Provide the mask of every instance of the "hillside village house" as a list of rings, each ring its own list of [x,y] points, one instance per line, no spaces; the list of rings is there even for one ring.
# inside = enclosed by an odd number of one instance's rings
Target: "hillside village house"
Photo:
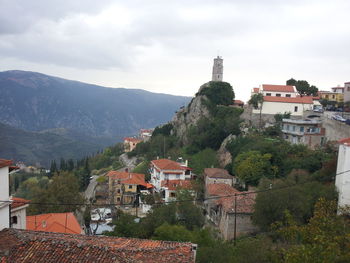
[[[344,102],[344,87],[334,87],[336,88],[332,88],[332,92],[330,91],[319,91],[318,93],[321,99],[323,99],[336,103],[336,104]]]
[[[344,85],[344,102],[350,102],[350,82],[346,82]]]
[[[29,205],[28,203],[31,201],[21,198],[15,197],[11,197],[10,200],[12,201],[10,207],[10,223],[12,228],[21,229],[27,229],[26,222],[26,209]]]
[[[230,186],[232,186],[236,184],[236,178],[229,174],[227,170],[218,168],[205,168],[203,173],[204,175],[205,180],[205,184],[206,186],[210,184],[221,183],[227,184]]]
[[[144,142],[149,140],[152,137],[153,129],[140,129],[140,133],[139,136]]]
[[[236,228],[236,237],[253,233],[258,230],[252,223],[252,216],[254,209],[256,194],[247,192],[240,192],[226,183],[215,183],[206,185],[206,199],[204,203],[204,206],[207,213],[207,218],[218,228],[223,239],[228,240],[234,239],[235,231]]]
[[[42,214],[31,216],[27,216],[26,222],[27,226],[27,230],[39,231],[52,232],[61,233],[80,234],[84,234],[84,231],[82,229],[75,216],[71,211],[66,213],[54,213]]]
[[[163,192],[163,198],[172,197],[176,197],[170,192],[174,192],[168,187],[171,185],[181,186],[185,187],[189,187],[189,184],[184,182],[180,183],[179,181],[192,180],[192,169],[187,166],[187,162],[181,163],[167,159],[159,159],[157,160],[153,160],[150,164],[151,184],[154,185],[156,192]]]
[[[31,231],[27,230],[5,229],[0,232],[0,262],[6,263],[15,262],[28,262],[43,263],[58,262],[63,263],[94,262],[112,263],[119,262],[147,262],[158,263],[162,262],[181,263],[195,263],[197,245],[187,242],[162,241],[120,237],[94,236]]]
[[[337,164],[337,168],[335,184],[339,194],[338,201],[338,207],[350,206],[350,137],[339,141],[338,159]]]
[[[133,151],[136,147],[137,144],[143,141],[140,139],[135,138],[131,137],[127,137],[125,138],[124,139],[124,150],[125,152],[129,152]]]
[[[302,144],[306,145],[311,148],[315,148],[317,146],[321,146],[325,143],[326,139],[325,134],[325,130],[322,126],[322,121],[314,119],[306,119],[304,120],[300,119],[296,120],[290,119],[282,119],[282,128],[283,138],[293,144]]]
[[[122,172],[118,171],[110,171],[107,175],[109,182],[109,189],[110,195],[113,195],[113,202],[120,205],[135,205],[138,201],[138,197],[141,190],[145,190],[153,188],[153,186],[145,181],[145,175],[137,173],[131,173],[126,171]]]
[[[253,88],[252,94],[262,93],[264,101],[262,105],[261,113],[264,114],[274,115],[280,113],[290,112],[291,116],[302,117],[304,111],[309,110],[313,110],[315,107],[320,105],[317,97],[307,96],[299,96],[294,86],[286,85],[268,85],[264,84],[257,88]],[[253,109],[253,114],[260,114],[260,108]]]

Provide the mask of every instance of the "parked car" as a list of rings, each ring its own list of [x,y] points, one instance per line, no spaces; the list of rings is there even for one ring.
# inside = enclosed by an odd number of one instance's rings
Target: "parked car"
[[[350,119],[348,119],[344,122],[348,125],[350,125]]]
[[[334,115],[331,117],[335,120],[343,122],[346,122],[346,119],[339,115]]]
[[[324,110],[320,108],[317,108],[313,110],[314,112],[323,113],[324,111]]]

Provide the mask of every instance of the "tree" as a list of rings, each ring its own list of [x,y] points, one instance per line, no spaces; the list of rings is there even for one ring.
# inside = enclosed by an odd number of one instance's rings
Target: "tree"
[[[170,225],[166,222],[163,224],[155,229],[154,235],[153,239],[160,240],[171,241],[175,241],[182,242],[180,241],[186,242],[191,241],[192,235],[191,236],[191,231],[187,230],[184,226],[180,225]]]
[[[233,173],[237,175],[238,178],[247,184],[252,185],[257,185],[260,179],[264,177],[273,178],[277,175],[278,169],[276,166],[271,165],[271,161],[272,154],[262,154],[258,151],[249,151],[240,154],[236,157],[233,164],[234,166]]]
[[[207,96],[207,97],[212,104],[217,105],[232,105],[235,96],[234,92],[230,83],[224,82],[209,81],[209,86],[205,87],[203,87],[199,93],[199,95],[203,95]]]
[[[309,95],[316,96],[318,92],[318,88],[316,86],[312,85],[310,87],[310,85],[307,81],[303,80],[296,80],[292,78],[288,80],[287,79],[286,84],[289,85],[295,86],[298,92],[302,97],[304,95],[311,96]]]
[[[261,93],[256,93],[258,94],[253,94],[248,102],[248,104],[253,106],[255,110],[256,109],[260,108],[259,117],[259,128],[263,127],[262,126],[262,108],[264,100],[263,94]]]
[[[310,263],[333,262],[350,262],[350,252],[349,248],[350,244],[350,227],[349,220],[344,217],[344,216],[336,214],[337,208],[337,202],[333,200],[329,201],[321,197],[315,205],[313,217],[312,217],[307,225],[298,225],[291,214],[287,212],[285,213],[284,224],[282,221],[274,226],[279,228],[278,232],[287,246],[285,249],[281,250],[285,262],[295,263],[300,262]]]
[[[54,160],[51,161],[50,170],[50,176],[53,176],[56,171],[57,173],[57,168],[56,161]]]
[[[60,161],[60,170],[63,171],[67,170],[66,162],[65,162],[64,158],[61,158]]]

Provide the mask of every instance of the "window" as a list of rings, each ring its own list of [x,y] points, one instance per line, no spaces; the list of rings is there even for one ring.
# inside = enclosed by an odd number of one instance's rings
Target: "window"
[[[294,126],[292,126],[292,130],[295,131],[296,129],[296,127]]]
[[[286,97],[291,97],[291,94],[286,94]]]
[[[128,187],[129,189],[133,189],[131,188],[134,186],[130,185]]]
[[[290,126],[288,125],[287,125],[286,128],[288,131]]]
[[[176,174],[176,179],[180,179],[180,174]]]
[[[17,224],[18,223],[18,219],[17,216],[12,216],[11,219],[11,224]]]
[[[304,127],[302,125],[300,128],[300,132],[304,132]]]
[[[117,193],[120,193],[122,191],[119,189],[117,189]]]
[[[271,93],[266,93],[266,96],[271,96]]]
[[[335,95],[332,95],[332,99],[335,99]]]
[[[298,106],[295,106],[294,108],[294,112],[298,112]]]
[[[350,91],[350,85],[348,88],[347,86],[347,91]]]
[[[276,93],[276,97],[281,97],[281,94]]]
[[[117,202],[120,202],[121,198],[120,200],[120,197],[117,197]]]

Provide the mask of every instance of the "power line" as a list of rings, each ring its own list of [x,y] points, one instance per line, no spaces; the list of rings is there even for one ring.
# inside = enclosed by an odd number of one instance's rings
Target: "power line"
[[[260,190],[243,192],[235,193],[226,195],[214,196],[203,198],[192,199],[178,200],[160,202],[156,202],[152,205],[158,205],[176,203],[202,201],[231,197],[248,195],[252,194],[256,194],[265,192],[269,192],[281,190],[290,188],[298,186],[309,183],[313,182],[311,181],[306,181],[301,183],[297,183],[293,185],[288,185],[276,188],[274,188],[268,187],[270,188]],[[57,203],[35,202],[30,202],[32,201],[27,202],[11,200],[0,200],[0,202],[5,203],[19,203],[23,204],[42,205],[50,205],[55,206],[53,205],[64,206],[113,206],[113,205],[122,207],[127,206],[131,206],[129,205],[122,205],[115,203],[100,204],[84,203]],[[336,174],[336,175],[340,175],[345,173],[350,172],[350,170],[348,170],[341,172]]]

